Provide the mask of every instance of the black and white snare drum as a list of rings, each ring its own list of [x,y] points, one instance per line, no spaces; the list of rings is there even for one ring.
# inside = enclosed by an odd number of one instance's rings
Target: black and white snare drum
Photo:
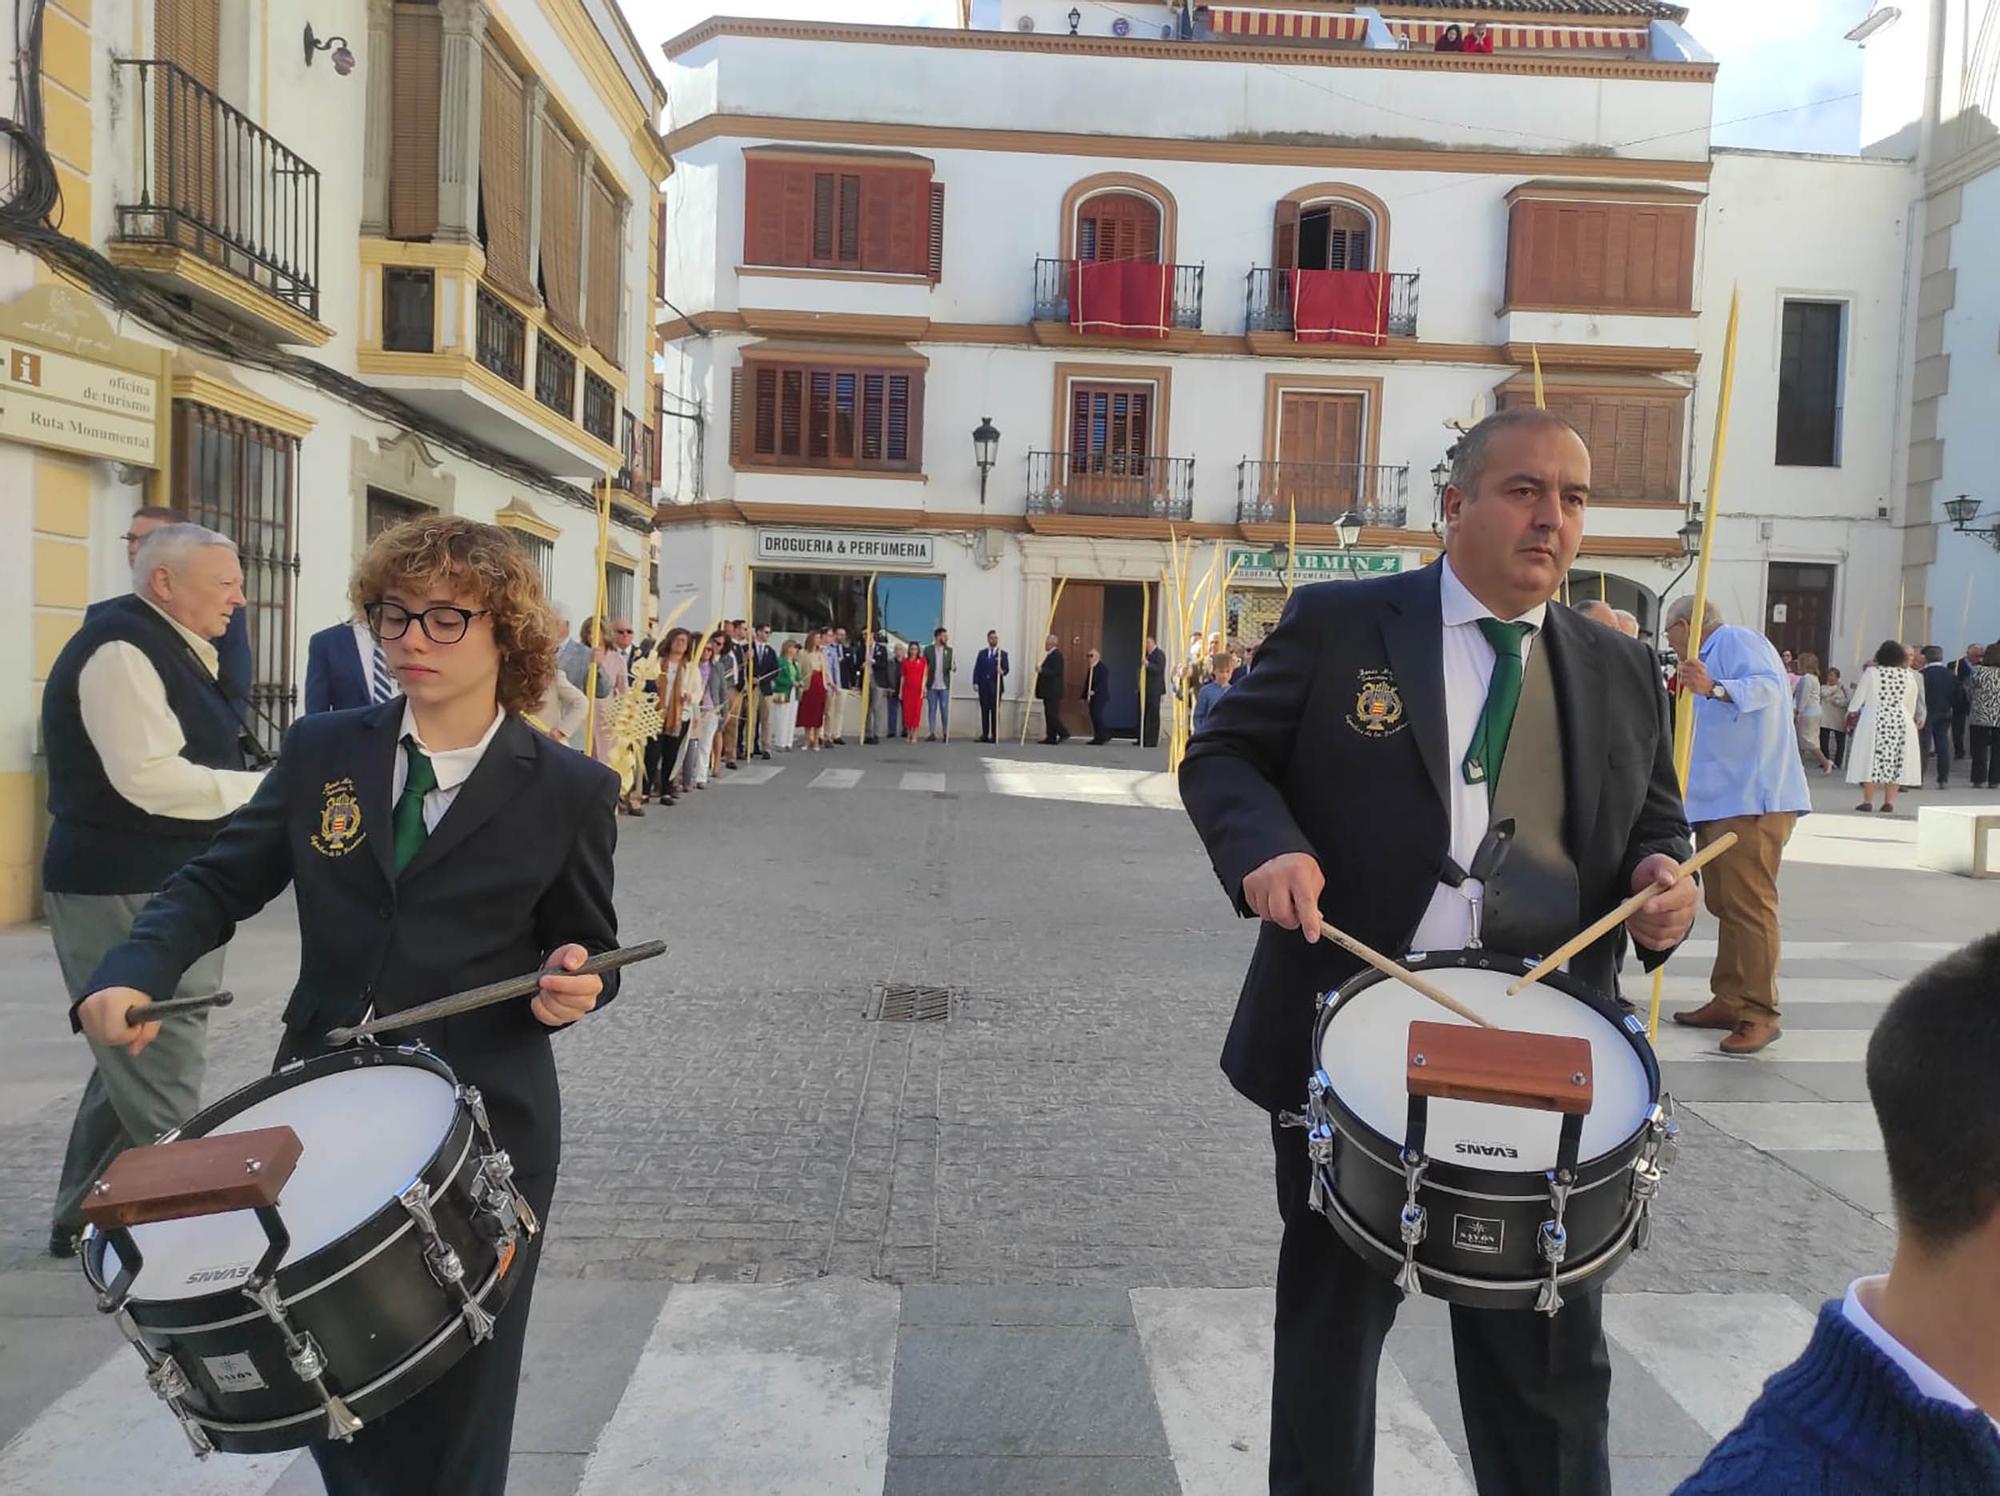
[[[1320,999],[1306,1117],[1312,1203],[1362,1258],[1395,1278],[1400,1288],[1475,1307],[1559,1309],[1563,1290],[1595,1287],[1647,1238],[1651,1206],[1678,1142],[1672,1107],[1641,1021],[1582,984],[1557,973],[1509,998],[1504,989],[1534,962],[1477,949],[1409,957],[1405,966],[1504,1029],[1587,1039],[1594,1073],[1591,1107],[1566,1130],[1561,1114],[1489,1102],[1410,1097],[1407,1062],[1411,1022],[1465,1023],[1396,980],[1369,969]]]
[[[426,1049],[361,1046],[285,1067],[197,1113],[173,1137],[195,1138],[288,1125],[303,1146],[269,1228],[250,1210],[164,1221],[85,1236],[84,1272],[145,1362],[147,1381],[180,1421],[197,1451],[268,1452],[346,1436],[421,1391],[489,1335],[514,1285],[508,1270],[538,1225],[513,1184],[511,1164],[492,1139],[480,1096]]]

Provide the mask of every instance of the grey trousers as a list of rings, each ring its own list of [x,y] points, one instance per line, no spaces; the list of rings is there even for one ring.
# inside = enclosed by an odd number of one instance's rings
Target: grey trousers
[[[206,1011],[167,1017],[153,1043],[136,1056],[121,1047],[105,1048],[90,1040],[96,1066],[84,1089],[71,1130],[53,1214],[53,1226],[79,1231],[83,1224],[80,1208],[84,1195],[117,1155],[129,1147],[150,1143],[197,1111],[206,1057]],[[150,894],[86,895],[49,892],[45,896],[46,913],[70,1003],[88,994],[88,982],[102,956],[125,939]],[[210,995],[221,987],[225,952],[219,949],[190,967],[173,996]]]

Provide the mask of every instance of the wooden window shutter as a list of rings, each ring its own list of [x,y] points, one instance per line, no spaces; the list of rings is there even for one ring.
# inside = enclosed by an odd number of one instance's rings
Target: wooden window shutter
[[[393,12],[390,191],[389,196],[390,237],[409,240],[428,240],[436,231],[442,29],[440,12],[432,5],[397,4]]]
[[[755,370],[755,390],[753,410],[754,425],[753,429],[752,452],[758,457],[774,457],[778,449],[778,370],[768,367],[761,367]]]
[[[1157,261],[1160,250],[1160,214],[1156,204],[1133,193],[1112,192],[1088,199],[1079,210],[1076,240],[1076,257],[1085,261],[1133,260]]]
[[[864,462],[880,461],[883,455],[885,440],[885,404],[887,376],[877,373],[863,375],[862,385],[861,436],[861,456]]]
[[[584,337],[580,317],[581,266],[578,223],[580,210],[581,164],[575,145],[551,121],[543,130],[542,292],[550,321],[562,336],[578,342]]]
[[[837,173],[815,173],[812,178],[811,243],[811,260],[817,263],[829,263],[834,259],[837,225]]]
[[[945,187],[943,183],[934,181],[929,184],[928,266],[929,279],[935,284],[941,282],[944,247],[944,221]]]
[[[219,92],[220,18],[221,0],[154,0],[154,56],[174,64],[212,92]]]
[[[588,185],[590,218],[589,237],[589,281],[587,306],[588,336],[592,347],[615,364],[623,364],[618,344],[620,263],[622,258],[618,214],[613,193],[595,173]]]
[[[803,370],[787,369],[780,372],[780,403],[779,456],[800,461],[804,456],[805,395]]]
[[[1275,218],[1272,258],[1272,267],[1279,270],[1292,270],[1297,268],[1297,252],[1300,205],[1294,202],[1285,201],[1277,204]]]
[[[834,259],[842,266],[858,265],[861,261],[862,211],[862,179],[858,174],[844,173],[838,177],[837,250]]]
[[[746,160],[746,185],[744,263],[755,265],[785,264],[786,212],[790,167],[752,156]]]
[[[729,450],[733,459],[742,460],[751,455],[748,440],[749,423],[746,410],[745,391],[747,370],[741,366],[731,371],[731,400],[729,438]]]
[[[531,303],[539,299],[529,276],[529,243],[526,221],[526,168],[525,157],[526,105],[521,79],[490,45],[484,49],[480,129],[480,193],[488,277],[501,289]]]

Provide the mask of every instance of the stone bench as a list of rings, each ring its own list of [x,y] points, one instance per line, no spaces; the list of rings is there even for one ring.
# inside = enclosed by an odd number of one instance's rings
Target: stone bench
[[[1923,868],[1974,878],[2000,879],[2000,852],[1994,845],[2000,841],[2000,804],[1948,806],[1922,806],[1918,812],[1917,858]]]

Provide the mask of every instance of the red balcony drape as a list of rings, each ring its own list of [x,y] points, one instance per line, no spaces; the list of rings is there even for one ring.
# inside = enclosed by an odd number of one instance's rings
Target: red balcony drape
[[[1070,264],[1069,291],[1071,329],[1078,333],[1144,338],[1166,338],[1172,324],[1172,266],[1152,262],[1124,260],[1120,261],[1075,261]]]
[[[1306,269],[1292,272],[1295,340],[1301,342],[1337,342],[1379,346],[1387,340],[1389,276],[1383,272]]]

